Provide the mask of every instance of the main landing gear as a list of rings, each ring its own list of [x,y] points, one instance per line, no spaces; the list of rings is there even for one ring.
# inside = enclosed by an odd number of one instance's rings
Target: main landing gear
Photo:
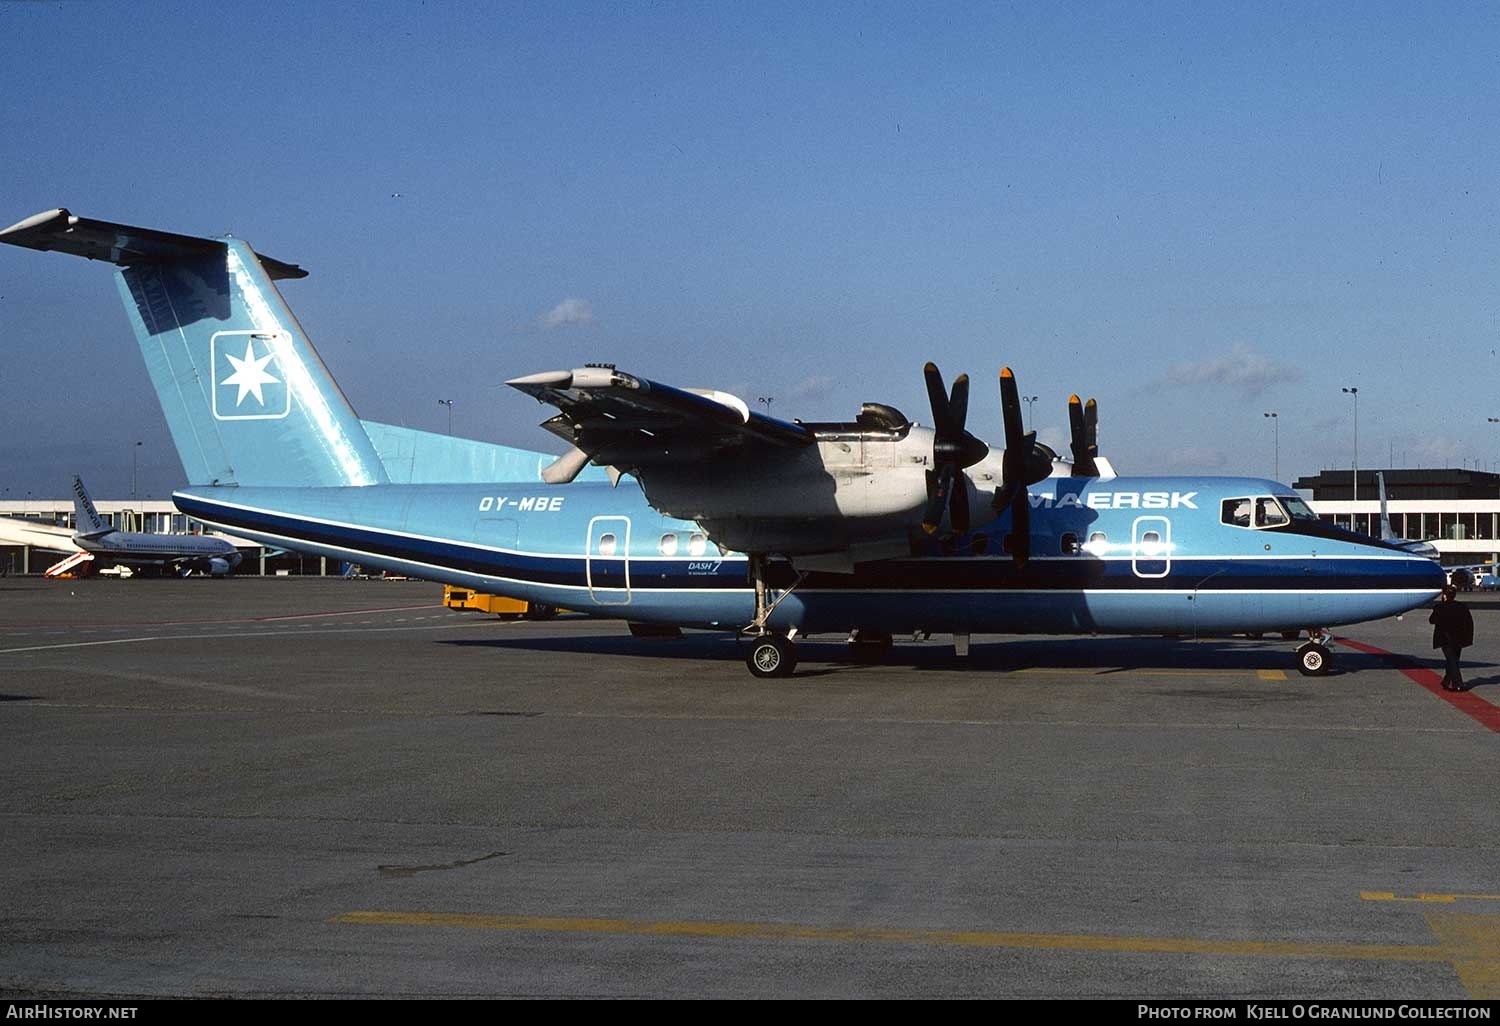
[[[1328,674],[1332,661],[1331,652],[1328,646],[1329,635],[1321,628],[1308,629],[1309,641],[1297,648],[1298,669],[1303,676],[1319,676]]]
[[[746,660],[748,669],[757,678],[790,677],[797,664],[796,646],[793,642],[795,627],[785,635],[778,635],[768,625],[768,620],[778,604],[793,592],[805,577],[805,573],[799,573],[794,583],[770,602],[766,579],[769,559],[765,554],[749,554],[749,574],[754,587],[756,607],[755,620],[743,630],[753,638]]]

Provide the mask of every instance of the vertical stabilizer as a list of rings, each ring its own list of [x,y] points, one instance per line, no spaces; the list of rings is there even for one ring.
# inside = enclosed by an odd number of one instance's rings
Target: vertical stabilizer
[[[73,490],[75,513],[75,534],[86,537],[93,537],[109,533],[114,530],[99,514],[79,475],[74,475],[73,480]]]
[[[0,232],[0,242],[116,263],[119,288],[190,485],[348,486],[385,482],[384,467],[363,427],[279,293],[273,281],[306,276],[300,268],[257,255],[243,240],[193,237],[81,218],[61,209],[42,213]]]
[[[1386,492],[1383,472],[1377,472],[1377,482],[1379,498],[1379,508],[1380,538],[1385,541],[1400,541],[1393,530],[1389,518]]]

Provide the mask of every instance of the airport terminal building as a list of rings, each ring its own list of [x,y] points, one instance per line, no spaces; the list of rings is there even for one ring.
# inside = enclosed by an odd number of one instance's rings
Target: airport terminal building
[[[1371,469],[1358,471],[1357,496],[1353,471],[1327,470],[1294,480],[1291,485],[1308,496],[1312,509],[1326,520],[1374,536],[1380,535],[1378,473],[1384,476],[1391,524],[1398,537],[1431,541],[1439,551],[1444,565],[1470,565],[1500,561],[1500,474],[1464,469]],[[338,562],[292,552],[267,552],[251,542],[212,531],[178,511],[169,499],[116,499],[95,502],[103,518],[124,531],[211,534],[228,539],[246,554],[236,573],[275,575],[338,575],[345,570]],[[72,528],[74,517],[72,498],[42,499],[0,500],[0,515]],[[0,572],[38,575],[61,558],[58,554],[29,547],[0,545]]]
[[[1394,533],[1403,538],[1430,541],[1437,549],[1445,566],[1495,563],[1500,555],[1500,474],[1464,469],[1363,469],[1358,472],[1357,490],[1352,470],[1328,470],[1292,481],[1292,486],[1310,496],[1309,503],[1322,519],[1378,537],[1380,532],[1378,474],[1384,476],[1388,513]]]

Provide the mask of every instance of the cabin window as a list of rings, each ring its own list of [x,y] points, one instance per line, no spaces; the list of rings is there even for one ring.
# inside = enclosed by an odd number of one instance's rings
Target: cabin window
[[[666,533],[661,536],[659,546],[659,550],[662,555],[669,557],[675,555],[678,549],[678,537],[676,533]]]
[[[695,532],[690,535],[688,546],[688,551],[691,556],[701,556],[706,552],[707,544],[707,539],[704,534]]]
[[[615,555],[617,548],[617,537],[612,533],[605,533],[599,538],[598,549],[599,555],[608,557]]]
[[[1158,557],[1163,550],[1160,533],[1155,531],[1145,531],[1140,538],[1140,552],[1147,557]]]
[[[1247,528],[1251,526],[1252,504],[1250,498],[1236,498],[1223,501],[1221,519],[1223,523],[1228,525]]]
[[[1060,539],[1060,552],[1064,555],[1077,555],[1080,551],[1080,546],[1076,534],[1069,532],[1062,535]]]
[[[1274,497],[1262,497],[1256,500],[1256,527],[1275,527],[1289,523],[1289,518]]]
[[[1083,547],[1083,551],[1092,556],[1101,556],[1109,551],[1109,536],[1102,531],[1095,531],[1089,538],[1088,544]]]

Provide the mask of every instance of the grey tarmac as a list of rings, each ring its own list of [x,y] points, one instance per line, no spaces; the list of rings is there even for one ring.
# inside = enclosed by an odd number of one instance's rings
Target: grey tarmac
[[[1500,681],[1500,613],[1476,602],[1477,644],[1465,661],[1474,691],[1451,699],[1421,682],[1437,666],[1424,611],[1338,633],[1406,660],[1336,646],[1338,673],[1306,679],[1293,670],[1292,642],[1236,639],[978,637],[967,661],[940,640],[897,645],[881,666],[851,662],[839,637],[804,642],[796,677],[753,680],[732,637],[691,632],[681,640],[631,638],[622,623],[569,617],[531,624],[442,608],[440,586],[419,582],[294,579],[44,581],[0,578],[0,994],[27,997],[51,994],[173,996],[1476,998],[1500,996],[1500,805],[1492,798]]]

